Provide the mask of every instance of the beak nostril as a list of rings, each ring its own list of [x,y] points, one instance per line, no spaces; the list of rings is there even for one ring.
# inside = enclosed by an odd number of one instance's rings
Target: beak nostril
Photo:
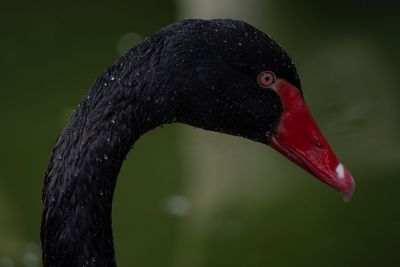
[[[314,145],[318,148],[320,149],[323,148],[323,145],[320,143],[319,142],[315,142]]]

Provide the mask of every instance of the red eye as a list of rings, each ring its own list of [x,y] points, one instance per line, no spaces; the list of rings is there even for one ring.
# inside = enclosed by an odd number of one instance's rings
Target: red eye
[[[261,72],[258,76],[258,84],[262,87],[266,88],[272,86],[270,85],[274,84],[276,78],[274,73],[270,71],[263,71],[265,72]]]

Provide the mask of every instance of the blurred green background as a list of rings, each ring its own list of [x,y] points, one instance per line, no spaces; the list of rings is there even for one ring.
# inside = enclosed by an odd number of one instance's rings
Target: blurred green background
[[[81,1],[77,2],[33,1],[2,1],[0,13],[0,267],[24,266],[29,267],[40,266],[39,232],[41,212],[41,191],[44,175],[55,139],[82,96],[91,86],[97,76],[129,48],[157,30],[182,18],[235,18],[244,20],[271,34],[293,56],[299,70],[306,100],[337,155],[351,170],[357,182],[357,190],[351,203],[343,203],[338,193],[324,185],[267,147],[240,138],[207,132],[182,125],[172,125],[152,131],[139,140],[124,165],[118,180],[113,209],[113,224],[118,266],[164,267],[281,266],[400,266],[400,202],[399,109],[400,34],[399,2],[386,0],[376,1],[346,0],[328,1],[250,0],[246,1],[178,0],[139,1]]]

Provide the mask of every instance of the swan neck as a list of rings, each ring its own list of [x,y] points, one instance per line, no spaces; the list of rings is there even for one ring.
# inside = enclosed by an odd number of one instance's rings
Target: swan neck
[[[116,266],[115,261],[111,222],[112,201],[118,173],[127,154],[139,137],[147,131],[160,125],[174,120],[174,116],[171,102],[174,98],[155,85],[150,90],[149,84],[132,77],[137,75],[143,69],[127,64],[134,59],[121,59],[96,81],[95,85],[85,96],[57,140],[45,178],[45,185],[43,191],[43,209],[41,235],[43,254],[43,263],[45,267],[104,266],[111,267]],[[121,68],[129,68],[129,74],[125,74]],[[142,77],[148,81],[150,77]]]

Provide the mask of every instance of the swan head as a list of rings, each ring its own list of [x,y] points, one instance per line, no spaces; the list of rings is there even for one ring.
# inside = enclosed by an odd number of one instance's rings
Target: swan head
[[[299,77],[294,63],[285,50],[268,35],[244,22],[232,20],[187,20],[166,28],[158,34],[164,37],[162,54],[167,56],[161,60],[170,74],[170,90],[179,90],[177,101],[176,120],[200,128],[240,136],[269,145],[299,166],[330,186],[341,192],[346,200],[350,199],[355,187],[352,175],[336,157],[311,114],[304,100]]]

